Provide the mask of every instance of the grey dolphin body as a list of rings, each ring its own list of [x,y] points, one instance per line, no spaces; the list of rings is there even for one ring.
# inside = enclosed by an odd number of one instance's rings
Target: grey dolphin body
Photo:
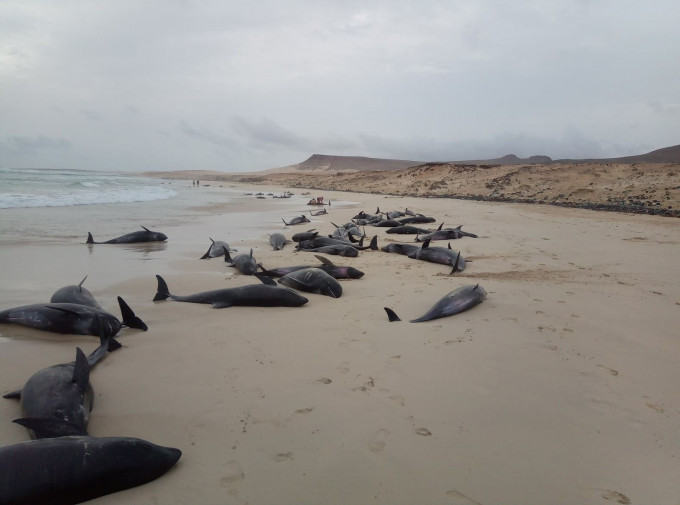
[[[232,266],[238,269],[242,274],[247,275],[254,275],[257,271],[257,263],[253,255],[253,251],[251,248],[249,254],[241,254],[237,255],[232,259],[230,256],[228,251],[225,251],[225,262],[227,262]]]
[[[421,215],[417,215],[413,216],[404,217],[397,220],[402,225],[416,224],[420,224],[431,223],[436,221],[436,219],[432,217]]]
[[[336,245],[331,245],[312,248],[303,248],[299,249],[300,251],[315,252],[334,255],[337,255],[345,257],[357,257],[359,254],[359,250],[354,247],[350,245],[338,244],[334,244]]]
[[[311,229],[306,232],[301,232],[297,233],[292,236],[292,240],[295,242],[300,242],[313,239],[317,236],[319,232],[314,230],[315,229]]]
[[[292,272],[280,278],[278,282],[286,286],[303,291],[315,293],[338,298],[342,295],[342,288],[338,281],[322,270],[317,268],[308,268]]]
[[[55,303],[27,305],[0,311],[0,323],[16,324],[41,330],[65,334],[92,335],[96,336],[100,335],[98,317],[107,336],[115,336],[124,325],[144,330],[148,329],[145,323],[136,316],[122,298],[117,297],[123,313],[123,322],[119,321],[116,317],[106,311],[85,305],[73,303]]]
[[[103,310],[90,291],[82,286],[87,277],[86,275],[78,285],[71,285],[60,288],[53,294],[50,300],[51,303],[74,303],[89,306],[101,310]]]
[[[223,241],[216,241],[209,237],[211,241],[211,245],[207,251],[200,259],[206,259],[224,256],[226,251],[233,251],[227,243]]]
[[[274,233],[270,235],[269,242],[275,250],[281,250],[289,242],[286,238],[282,233]]]
[[[425,234],[433,232],[435,230],[431,230],[410,225],[400,225],[402,226],[393,227],[386,230],[386,233],[391,234]]]
[[[13,421],[28,428],[32,438],[45,438],[72,435],[87,435],[87,425],[92,407],[94,393],[89,378],[90,371],[107,353],[121,347],[118,342],[102,333],[100,346],[86,358],[81,349],[77,348],[76,361],[47,367],[32,375],[21,390],[5,394],[4,398],[20,399],[23,418]]]
[[[467,236],[467,237],[478,238],[478,235],[462,231],[462,224],[455,228],[442,228],[443,224],[441,224],[438,230],[432,232],[424,235],[423,236],[417,235],[416,242],[430,240],[447,240],[458,239]]]
[[[325,208],[317,212],[310,211],[310,215],[315,216],[323,215],[328,214],[327,209]]]
[[[301,224],[311,222],[306,216],[302,215],[294,218],[287,222],[282,218],[283,223],[288,226]]]
[[[452,249],[450,243],[448,244],[448,248],[440,247],[430,247],[430,241],[426,240],[420,248],[418,248],[413,252],[407,255],[411,258],[440,264],[449,265],[455,267],[455,271],[462,271],[465,269],[466,263],[465,259],[461,256],[460,252]]]
[[[282,277],[292,272],[308,268],[318,268],[324,271],[336,279],[358,279],[364,276],[364,272],[350,266],[337,266],[330,260],[324,257],[318,255],[315,257],[323,263],[317,266],[311,265],[295,266],[266,269],[259,263],[258,266],[264,274],[270,277]]]
[[[417,245],[413,244],[391,243],[384,246],[380,249],[385,252],[400,254],[409,256],[415,253],[422,248]]]
[[[87,276],[77,285],[71,285],[60,288],[53,294],[50,300],[51,303],[70,303],[82,305],[96,309],[100,311],[105,312],[104,310],[91,293],[91,292],[82,286],[87,277]],[[148,330],[148,326],[138,317],[121,297],[118,297],[119,305],[123,319],[122,325],[132,328],[141,329],[145,331]]]
[[[411,320],[412,323],[418,322],[422,322],[454,315],[468,310],[481,303],[486,299],[487,292],[478,284],[474,286],[470,285],[461,287],[449,293],[443,297],[421,317]],[[385,307],[390,322],[399,321],[401,320],[394,311],[389,308]]]
[[[145,231],[138,231],[126,234],[116,238],[103,242],[95,242],[91,233],[88,232],[87,244],[122,244],[137,243],[161,241],[166,241],[167,237],[164,233],[151,231],[142,226]]]
[[[158,282],[157,292],[153,301],[163,300],[170,298],[177,301],[193,303],[211,304],[215,308],[224,308],[234,306],[257,306],[268,307],[281,306],[296,307],[301,306],[308,302],[308,299],[289,289],[278,287],[274,281],[264,277],[258,276],[263,283],[203,292],[184,296],[170,294],[167,284],[161,276],[156,275]]]
[[[167,472],[181,457],[180,449],[162,447],[140,439],[119,437],[99,438],[84,436],[68,436],[56,438],[27,441],[0,448],[0,502],[4,505],[67,505],[76,504],[152,481]]]

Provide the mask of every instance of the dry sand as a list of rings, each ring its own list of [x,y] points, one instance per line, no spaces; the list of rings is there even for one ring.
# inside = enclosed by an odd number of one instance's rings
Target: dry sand
[[[117,249],[95,251],[107,255],[107,270],[89,274],[105,278],[89,288],[115,314],[114,296],[122,294],[150,327],[147,333],[126,329],[119,339],[124,347],[107,357],[91,374],[97,396],[88,429],[95,436],[132,435],[183,450],[178,466],[154,483],[96,500],[90,503],[179,504],[366,504],[627,504],[677,505],[680,494],[680,340],[679,225],[676,219],[542,206],[324,192],[326,200],[353,200],[360,205],[336,208],[310,225],[282,228],[275,200],[246,200],[239,209],[256,223],[254,211],[267,210],[265,222],[250,237],[234,244],[243,250],[254,246],[256,258],[269,267],[316,262],[311,254],[292,250],[271,251],[265,234],[282,230],[287,236],[312,226],[327,233],[362,210],[413,209],[480,235],[451,242],[471,262],[463,273],[449,277],[450,268],[377,251],[362,252],[358,258],[331,258],[339,264],[349,264],[367,272],[362,280],[344,281],[341,299],[309,294],[309,304],[299,308],[217,308],[171,301],[153,303],[156,273],[164,275],[172,292],[183,294],[251,283],[254,279],[232,274],[221,260],[198,261],[207,244],[195,240],[197,230],[215,229],[224,216],[172,228],[167,249],[136,262]],[[34,370],[72,359],[75,344],[88,352],[97,345],[91,337],[61,337],[3,324],[1,382],[4,392],[20,387]],[[490,293],[484,303],[461,315],[419,324],[388,322],[383,307],[390,306],[405,320],[419,316],[445,294],[462,285],[479,283]],[[2,445],[27,439],[22,426],[0,422]],[[52,244],[38,251],[42,258],[64,262],[70,250]],[[0,414],[5,421],[20,416],[17,402],[1,400]],[[380,245],[399,240],[382,229],[366,227],[367,234],[378,233]],[[28,270],[39,253],[28,247],[23,260]],[[290,204],[284,215],[291,218],[299,208]],[[116,275],[134,262],[131,274]]]

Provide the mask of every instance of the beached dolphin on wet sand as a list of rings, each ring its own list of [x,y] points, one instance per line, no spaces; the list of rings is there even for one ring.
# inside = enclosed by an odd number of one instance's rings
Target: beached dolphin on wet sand
[[[479,284],[474,286],[470,285],[461,287],[449,293],[443,297],[430,309],[425,314],[418,318],[409,321],[413,323],[422,322],[454,315],[468,310],[481,303],[486,299],[487,293]],[[402,321],[393,310],[387,307],[384,307],[390,322]]]
[[[216,241],[209,237],[211,244],[208,250],[200,259],[206,259],[220,257],[224,256],[226,251],[235,252],[237,251],[230,248],[229,244],[223,241]]]
[[[66,436],[22,442],[0,448],[0,503],[4,505],[69,505],[81,503],[112,493],[141,485],[156,479],[168,471],[183,455],[179,449],[159,446],[141,439],[124,437],[97,438],[88,436]],[[124,498],[121,502],[130,502]]]
[[[177,301],[193,303],[210,304],[215,308],[224,308],[234,306],[251,306],[270,307],[281,306],[296,307],[301,306],[308,302],[308,299],[289,289],[277,286],[275,281],[265,276],[256,275],[263,283],[196,293],[191,295],[182,296],[171,294],[165,281],[160,275],[156,275],[158,283],[157,293],[152,301],[158,301],[170,298]]]
[[[6,398],[20,399],[22,418],[13,421],[28,428],[32,438],[44,438],[74,435],[87,435],[87,425],[92,407],[94,394],[89,378],[90,370],[109,352],[121,347],[119,343],[102,331],[100,338],[100,346],[87,357],[77,348],[76,361],[47,367],[33,374],[24,385],[22,389],[2,395]]]
[[[161,241],[166,241],[167,237],[165,234],[148,230],[146,227],[142,226],[145,231],[138,231],[126,234],[116,238],[103,242],[95,242],[91,233],[88,232],[87,244],[120,244],[139,243]]]

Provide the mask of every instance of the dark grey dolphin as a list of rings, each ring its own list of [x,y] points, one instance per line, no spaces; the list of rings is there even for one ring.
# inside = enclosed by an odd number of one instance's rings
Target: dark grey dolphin
[[[215,308],[224,308],[234,306],[259,306],[266,307],[283,306],[294,307],[301,306],[308,302],[308,299],[289,289],[278,287],[274,281],[261,275],[256,276],[265,284],[256,284],[203,292],[184,296],[170,294],[167,284],[161,276],[156,275],[158,282],[157,292],[153,301],[163,300],[170,298],[177,301],[193,303],[211,304]]]
[[[307,265],[283,267],[269,269],[265,269],[262,264],[258,264],[264,275],[271,277],[282,277],[292,272],[308,268],[318,268],[324,271],[336,279],[358,279],[364,276],[364,272],[350,266],[337,266],[330,259],[317,255],[315,257],[321,261],[322,265]]]
[[[87,277],[87,274],[78,285],[71,285],[60,288],[53,294],[50,300],[51,303],[74,303],[89,306],[101,310],[103,310],[90,291],[82,286]]]
[[[167,237],[165,234],[148,230],[146,227],[142,226],[145,231],[138,231],[126,234],[116,238],[103,242],[95,242],[91,233],[88,232],[87,244],[119,244],[140,243],[145,242],[166,241]]]
[[[269,241],[272,246],[275,250],[281,250],[286,244],[290,242],[282,233],[277,232],[270,235]]]
[[[326,208],[323,208],[322,210],[314,212],[312,211],[310,211],[310,215],[313,216],[318,216],[328,214],[328,212]]]
[[[420,248],[418,248],[413,252],[407,255],[411,258],[434,263],[448,265],[454,267],[454,271],[450,272],[453,274],[457,271],[462,271],[465,269],[466,263],[460,252],[452,249],[450,243],[448,244],[448,248],[440,247],[430,247],[430,240],[426,240]]]
[[[224,256],[226,251],[235,252],[237,251],[230,248],[227,242],[221,241],[216,241],[209,237],[211,244],[208,250],[200,259],[206,259]]]
[[[417,215],[413,216],[404,217],[397,220],[403,225],[414,224],[419,224],[432,223],[436,221],[436,219],[432,217],[421,215]]]
[[[369,249],[374,250],[378,250],[377,241],[377,235],[375,235],[368,246],[363,246],[363,238],[357,243],[352,243],[351,241],[339,238],[323,237],[316,237],[307,241],[303,241],[298,244],[298,250],[312,250],[320,247],[329,246],[349,246],[358,250],[364,250]]]
[[[283,223],[288,226],[294,225],[297,225],[305,223],[311,222],[306,216],[302,215],[294,218],[287,222],[282,218]]]
[[[241,254],[237,255],[232,259],[230,256],[228,251],[225,251],[225,262],[228,262],[230,266],[237,268],[242,274],[249,275],[254,275],[257,271],[257,263],[253,255],[253,251],[251,247],[249,254]]]
[[[447,240],[458,239],[467,236],[467,237],[478,238],[478,235],[462,231],[462,224],[455,228],[442,228],[443,224],[441,224],[438,230],[424,235],[423,236],[417,235],[416,240],[417,242],[421,241],[432,240]]]
[[[380,249],[385,252],[392,253],[400,254],[409,256],[415,253],[422,248],[417,245],[413,244],[391,243],[384,246]]]
[[[86,306],[103,311],[104,310],[91,293],[91,292],[82,286],[87,277],[87,274],[78,285],[71,285],[60,288],[53,294],[50,300],[51,303],[72,303]],[[132,328],[141,329],[145,331],[148,329],[147,325],[138,317],[121,297],[118,297],[119,305],[123,319],[123,325]]]
[[[84,436],[67,436],[56,438],[27,441],[0,448],[0,503],[4,505],[68,505],[80,503],[115,492],[141,485],[156,479],[169,470],[180,458],[182,453],[179,449],[162,447],[140,439],[119,437],[99,438]]]
[[[427,229],[409,225],[405,224],[400,226],[389,228],[385,233],[392,234],[427,234],[435,232],[436,230]],[[444,223],[442,223],[439,228],[440,230]]]
[[[373,223],[372,222],[372,226],[379,227],[393,227],[400,226],[402,223],[394,219],[386,219],[384,220]]]
[[[315,229],[311,229],[306,232],[301,232],[297,233],[292,236],[292,240],[295,242],[299,242],[307,240],[311,240],[317,236],[319,232],[314,230]]]
[[[146,330],[148,329],[147,325],[138,317],[134,313],[121,297],[117,297],[123,316],[123,323],[108,312],[90,306],[73,303],[59,303],[35,304],[8,309],[0,312],[0,323],[17,324],[41,330],[65,334],[92,335],[96,336],[100,335],[98,317],[100,318],[107,336],[115,336],[123,326]]]
[[[337,255],[345,257],[357,257],[359,254],[359,250],[354,247],[350,245],[338,244],[331,245],[312,248],[303,248],[299,249],[301,251],[322,253],[326,254]]]
[[[342,295],[342,288],[339,282],[327,273],[320,269],[316,268],[308,268],[294,271],[280,278],[278,282],[286,286],[303,291],[315,293],[338,298]]]
[[[478,284],[474,286],[470,285],[461,287],[449,293],[443,297],[430,309],[422,316],[416,319],[411,320],[410,322],[422,322],[444,317],[451,316],[468,310],[484,301],[488,293]],[[384,307],[390,322],[402,321],[391,308]]]
[[[86,358],[81,349],[77,348],[76,361],[47,367],[32,375],[21,390],[6,394],[2,397],[20,399],[23,418],[13,421],[28,428],[32,438],[47,438],[71,435],[87,435],[87,425],[92,407],[94,394],[89,378],[90,370],[109,352],[120,348],[120,344],[102,331],[100,338],[100,346]]]

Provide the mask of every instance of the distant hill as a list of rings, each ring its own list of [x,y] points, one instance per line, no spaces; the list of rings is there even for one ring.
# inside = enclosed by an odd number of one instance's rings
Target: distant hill
[[[356,156],[339,156],[318,154],[314,154],[306,160],[300,163],[284,167],[267,170],[263,173],[287,173],[292,172],[315,173],[351,172],[366,171],[381,171],[398,170],[421,164],[421,161],[400,160],[375,158]]]
[[[315,154],[300,163],[255,173],[259,174],[296,173],[318,174],[339,173],[349,173],[367,171],[390,171],[403,169],[426,164],[426,162],[421,161],[386,159],[355,156],[342,156]],[[554,160],[545,155],[536,155],[526,158],[520,158],[513,154],[509,154],[500,158],[472,160],[437,162],[451,164],[492,165],[538,165],[592,163],[620,163],[624,164],[637,163],[680,163],[680,145],[655,150],[645,154],[616,158],[590,159],[564,159]]]
[[[620,163],[624,164],[639,163],[676,163],[680,162],[680,145],[677,145],[652,151],[648,153],[644,154],[624,157],[599,159],[581,159],[577,160],[569,159],[564,159],[556,160],[555,163]]]

